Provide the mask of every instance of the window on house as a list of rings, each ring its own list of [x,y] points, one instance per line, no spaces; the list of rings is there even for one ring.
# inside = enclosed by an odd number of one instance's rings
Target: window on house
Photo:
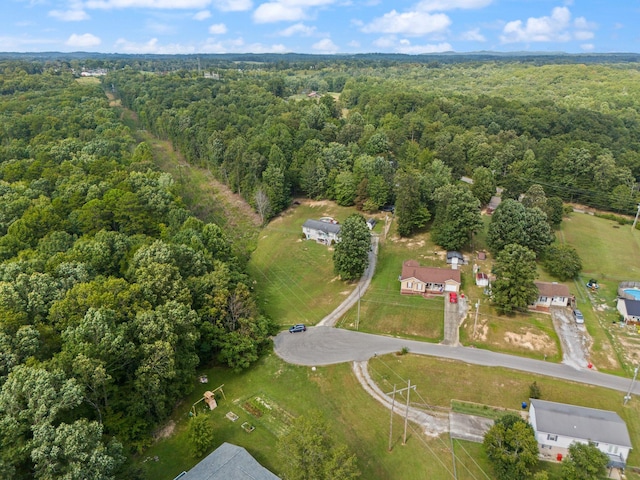
[[[552,434],[548,434],[547,436],[547,440],[552,441],[557,441],[557,435]]]
[[[548,298],[547,300],[547,297],[542,296],[540,297],[539,298],[539,302],[547,302]]]
[[[407,284],[407,288],[412,288],[413,284],[413,282],[408,282]]]

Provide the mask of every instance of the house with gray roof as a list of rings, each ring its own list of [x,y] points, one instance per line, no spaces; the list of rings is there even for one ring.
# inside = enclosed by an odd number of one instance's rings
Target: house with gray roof
[[[625,322],[631,324],[640,324],[640,301],[627,298],[619,297],[617,301],[617,309],[624,319]]]
[[[592,442],[597,448],[609,456],[609,467],[624,468],[627,459],[632,446],[627,426],[620,416],[615,412],[541,400],[530,399],[530,424],[532,424],[542,457],[560,458],[568,453],[568,448],[573,442],[586,443]]]
[[[177,476],[175,480],[281,480],[277,476],[258,463],[244,448],[225,442],[190,470]]]
[[[308,219],[304,223],[302,227],[303,232],[307,240],[314,240],[319,243],[330,245],[339,241],[340,225],[336,223],[328,222],[317,220]]]

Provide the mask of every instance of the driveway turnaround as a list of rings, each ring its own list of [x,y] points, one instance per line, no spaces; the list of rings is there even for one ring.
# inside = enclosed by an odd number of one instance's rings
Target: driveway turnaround
[[[577,369],[571,366],[509,355],[468,347],[443,345],[370,334],[322,326],[308,328],[307,332],[292,334],[284,331],[274,338],[275,353],[288,363],[310,366],[317,366],[356,361],[364,361],[376,355],[397,352],[406,347],[411,353],[457,360],[477,365],[501,367],[608,388],[626,393],[631,385],[631,379],[605,374],[588,369]],[[640,382],[636,382],[631,393],[640,394]]]

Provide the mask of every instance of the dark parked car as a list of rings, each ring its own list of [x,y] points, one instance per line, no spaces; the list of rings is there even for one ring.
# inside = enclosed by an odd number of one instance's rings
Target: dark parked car
[[[289,332],[291,333],[302,332],[306,331],[307,327],[303,324],[297,324],[291,327],[290,326]]]

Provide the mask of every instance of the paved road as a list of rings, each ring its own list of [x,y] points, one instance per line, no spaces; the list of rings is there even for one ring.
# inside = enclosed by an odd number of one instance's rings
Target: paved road
[[[332,327],[349,309],[355,305],[359,297],[364,295],[371,282],[375,270],[378,251],[379,237],[372,235],[371,240],[371,249],[369,253],[369,263],[358,284],[352,293],[332,312],[321,320],[317,325]]]
[[[472,364],[487,366],[497,366],[599,386],[627,393],[632,379],[609,375],[587,369],[578,369],[565,365],[519,357],[474,348],[434,344],[332,328],[324,326],[310,327],[306,332],[293,334],[286,332],[280,333],[274,340],[276,354],[289,363],[312,366],[326,365],[346,362],[367,360],[375,355],[396,352],[406,346],[411,353],[427,355],[463,361]],[[640,383],[636,383],[632,392],[640,395]]]

